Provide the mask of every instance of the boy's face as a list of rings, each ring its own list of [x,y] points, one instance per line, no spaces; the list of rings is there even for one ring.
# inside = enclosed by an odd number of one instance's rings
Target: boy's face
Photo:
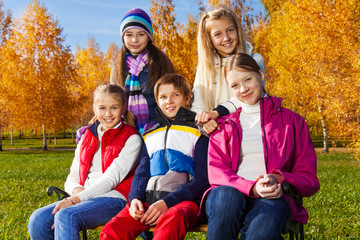
[[[158,105],[162,112],[168,119],[173,120],[175,117],[180,107],[186,107],[190,100],[190,95],[188,96],[184,96],[178,89],[174,88],[173,84],[164,84],[159,86],[157,99],[156,100]]]

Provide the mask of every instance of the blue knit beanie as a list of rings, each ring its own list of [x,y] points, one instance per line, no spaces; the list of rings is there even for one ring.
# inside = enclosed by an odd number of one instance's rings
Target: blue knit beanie
[[[124,42],[124,39],[123,41],[125,31],[131,28],[135,28],[140,29],[146,32],[151,40],[152,42],[153,40],[153,30],[151,21],[147,13],[143,10],[139,8],[133,8],[128,11],[125,15],[121,22],[120,30],[122,42]]]

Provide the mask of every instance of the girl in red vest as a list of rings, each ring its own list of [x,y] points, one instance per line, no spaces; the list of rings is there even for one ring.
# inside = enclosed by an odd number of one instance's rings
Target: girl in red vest
[[[80,239],[78,232],[84,228],[93,228],[105,224],[121,210],[125,207],[130,189],[131,183],[137,163],[142,144],[141,138],[134,127],[134,116],[126,108],[126,95],[120,86],[109,84],[98,86],[94,93],[94,102],[93,109],[97,120],[86,130],[75,151],[75,155],[69,174],[65,183],[65,190],[71,197],[36,210],[30,218],[28,227],[31,239]]]

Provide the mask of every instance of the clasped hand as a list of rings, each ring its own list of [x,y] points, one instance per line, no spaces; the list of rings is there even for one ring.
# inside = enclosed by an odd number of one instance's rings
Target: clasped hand
[[[139,200],[138,199],[134,199],[131,201],[131,205],[129,209],[129,214],[135,219],[145,224],[146,225],[153,226],[157,224],[158,220],[166,211],[168,209],[166,203],[162,200],[160,200],[156,202],[149,206],[149,208],[145,211],[143,203]]]
[[[283,195],[281,184],[281,178],[283,178],[279,175],[271,174],[264,174],[266,175],[261,175],[257,177],[257,182],[253,187],[253,195],[264,198],[269,199],[274,199],[279,198]]]
[[[218,129],[218,124],[216,121],[216,120],[219,116],[218,112],[216,111],[201,111],[196,115],[195,120],[197,123],[198,124],[202,124],[203,129],[207,132],[206,133],[210,134],[217,129]]]

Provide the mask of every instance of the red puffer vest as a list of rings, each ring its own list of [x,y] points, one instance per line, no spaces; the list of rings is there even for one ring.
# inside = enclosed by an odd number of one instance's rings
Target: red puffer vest
[[[114,159],[118,156],[126,142],[128,138],[134,134],[138,134],[135,128],[125,124],[121,124],[118,129],[110,129],[105,132],[102,138],[101,146],[102,166],[102,172],[104,173],[106,169],[110,166]],[[96,129],[98,125],[95,123],[87,129],[83,137],[83,141],[80,150],[80,163],[79,170],[80,184],[84,186],[86,180],[93,160],[94,155],[97,151],[99,142]],[[128,173],[126,177],[115,189],[128,199],[128,195],[130,191],[132,180],[135,172],[135,168]]]

